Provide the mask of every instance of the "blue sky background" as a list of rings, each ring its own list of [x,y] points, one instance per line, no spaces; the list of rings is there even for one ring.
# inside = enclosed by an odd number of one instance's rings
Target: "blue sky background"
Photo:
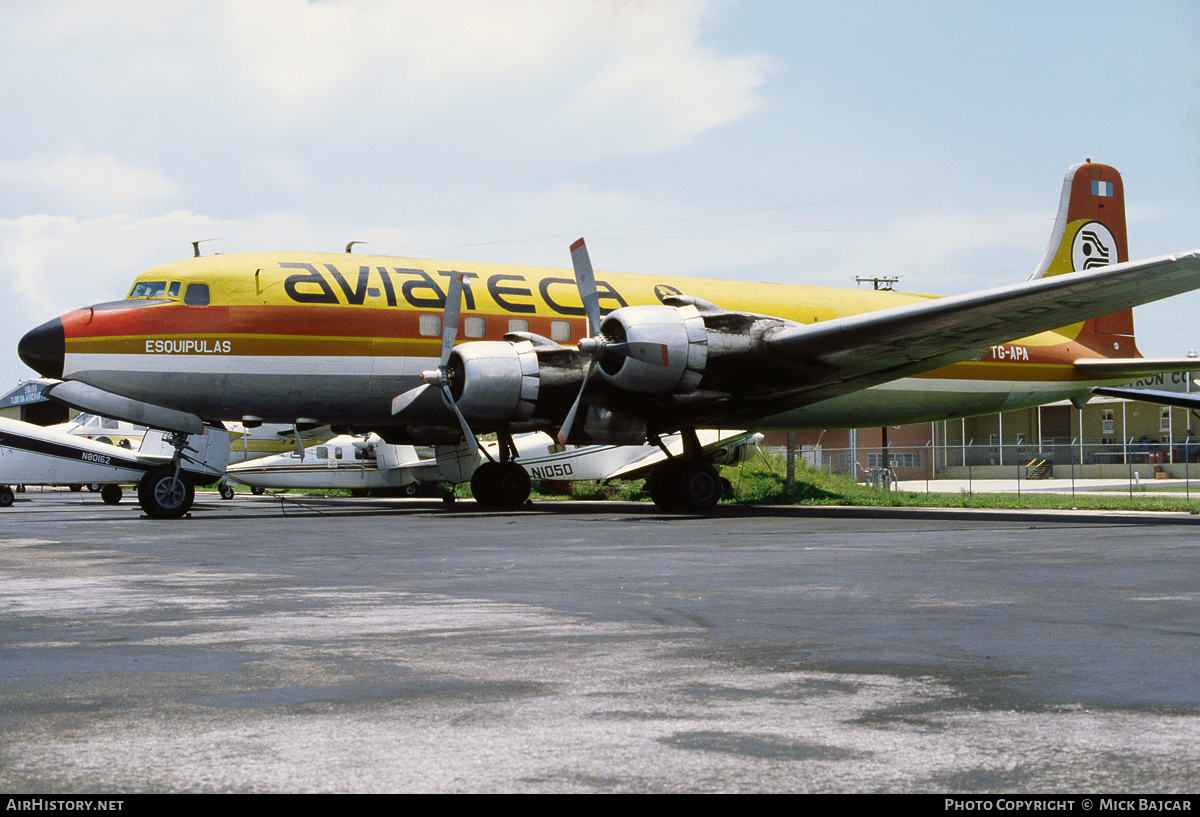
[[[13,0],[0,7],[0,275],[0,386],[31,375],[14,353],[24,331],[75,306],[121,298],[141,269],[190,255],[190,241],[217,237],[205,253],[274,249],[339,251],[352,239],[370,242],[360,252],[568,267],[568,243],[584,234],[597,268],[854,287],[854,276],[900,275],[902,290],[953,294],[1025,280],[1045,250],[1066,168],[1089,157],[1116,166],[1125,178],[1133,258],[1200,248],[1200,5],[1190,0],[1131,2],[731,2],[548,0],[411,2],[263,0],[177,2]],[[1147,356],[1180,355],[1200,346],[1200,294],[1137,309],[1138,344]]]

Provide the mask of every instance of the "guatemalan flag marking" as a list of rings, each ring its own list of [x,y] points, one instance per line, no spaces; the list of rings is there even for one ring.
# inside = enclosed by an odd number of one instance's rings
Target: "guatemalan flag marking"
[[[1113,196],[1113,184],[1114,183],[1096,180],[1092,180],[1092,191],[1093,195],[1103,197],[1109,197]]]

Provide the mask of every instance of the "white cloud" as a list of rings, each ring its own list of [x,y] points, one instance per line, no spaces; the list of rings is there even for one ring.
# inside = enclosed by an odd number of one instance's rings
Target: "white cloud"
[[[57,212],[78,213],[82,211],[127,212],[147,202],[169,197],[178,190],[175,185],[152,170],[124,165],[112,154],[93,155],[71,154],[55,156],[37,154],[20,160],[0,163],[0,183],[10,187],[21,187],[48,209]]]

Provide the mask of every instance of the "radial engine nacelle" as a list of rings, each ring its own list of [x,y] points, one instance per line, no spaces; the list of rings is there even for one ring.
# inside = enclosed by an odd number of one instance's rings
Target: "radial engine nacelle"
[[[695,306],[640,305],[621,308],[611,313],[603,320],[600,331],[598,367],[603,377],[613,386],[633,392],[652,394],[686,394],[696,390],[704,374],[708,349],[708,334],[701,314]],[[628,343],[629,353],[618,353],[615,348]]]
[[[450,387],[457,408],[473,423],[506,423],[518,428],[522,423],[561,419],[562,400],[547,399],[552,389],[577,390],[585,377],[587,356],[596,356],[601,376],[613,387],[634,393],[662,395],[691,393],[700,385],[707,359],[708,334],[702,316],[695,306],[650,305],[623,307],[605,317],[598,337],[585,339],[577,350],[542,339],[511,341],[474,341],[456,346],[448,360]],[[429,371],[425,382],[431,382],[438,375]]]

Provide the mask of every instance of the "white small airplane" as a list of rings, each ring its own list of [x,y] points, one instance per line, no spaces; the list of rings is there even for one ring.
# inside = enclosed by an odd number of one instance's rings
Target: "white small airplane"
[[[468,481],[474,473],[474,462],[465,450],[458,452],[463,467],[448,476],[439,467],[437,457],[408,445],[389,445],[373,433],[366,437],[343,435],[304,450],[230,465],[225,480],[258,489],[344,489],[360,495],[371,489],[399,488],[409,496],[416,496],[425,484]],[[513,436],[518,455],[514,461],[526,471],[526,480],[569,481],[593,481],[640,478],[670,456],[681,455],[684,442],[679,434],[662,439],[665,451],[656,446],[560,445],[547,434],[538,432]],[[763,436],[748,431],[699,431],[706,459],[715,465],[731,465],[743,460]],[[500,450],[498,442],[491,442],[482,448],[488,459],[497,460]],[[473,481],[473,491],[481,490]]]
[[[435,459],[420,456],[412,445],[388,445],[375,434],[366,436],[341,435],[322,443],[285,453],[232,464],[226,472],[225,482],[248,485],[255,489],[343,489],[362,496],[370,489],[399,488],[411,497],[417,495],[422,485],[448,481],[439,470]]]
[[[106,503],[117,504],[123,495],[118,483],[137,483],[139,502],[147,515],[153,518],[178,518],[192,506],[195,485],[213,482],[225,472],[229,456],[229,435],[223,428],[206,428],[186,439],[156,431],[147,431],[137,452],[53,428],[46,428],[0,417],[0,507],[12,506],[15,498],[11,484],[102,484],[101,497]]]

